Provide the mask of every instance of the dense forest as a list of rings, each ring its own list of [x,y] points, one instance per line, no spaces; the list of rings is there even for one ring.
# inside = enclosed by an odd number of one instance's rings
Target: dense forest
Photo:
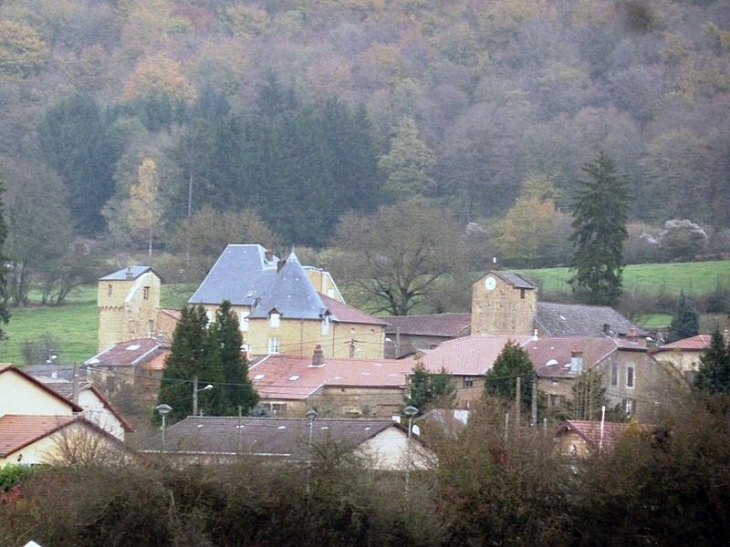
[[[730,228],[730,4],[722,0],[541,0],[391,0],[10,0],[0,5],[0,161],[9,234],[5,250],[13,265],[9,281],[11,301],[23,305],[34,272],[44,272],[43,300],[61,301],[73,271],[87,266],[94,245],[109,244],[115,252],[190,251],[196,225],[238,224],[237,237],[257,237],[262,244],[327,246],[344,214],[372,215],[380,207],[422,198],[450,210],[462,231],[493,239],[481,256],[494,252],[525,266],[563,263],[567,210],[583,165],[599,150],[611,157],[628,180],[631,198],[629,235],[651,242],[666,232],[665,221],[685,220],[711,244]]]

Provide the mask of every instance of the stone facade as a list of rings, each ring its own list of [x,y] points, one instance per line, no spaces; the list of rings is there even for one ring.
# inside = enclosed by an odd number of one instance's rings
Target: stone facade
[[[471,334],[504,335],[528,335],[533,333],[533,321],[537,308],[537,288],[516,274],[491,271],[472,285],[472,309]]]

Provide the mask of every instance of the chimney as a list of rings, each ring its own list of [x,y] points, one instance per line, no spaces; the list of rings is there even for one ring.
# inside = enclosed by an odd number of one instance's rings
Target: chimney
[[[277,274],[283,268],[287,261],[286,259],[280,259],[277,263]]]
[[[613,333],[611,333],[610,324],[608,323],[604,323],[603,326],[603,333],[608,336],[609,336]]]
[[[128,266],[125,273],[125,278],[128,279],[133,279],[133,274],[131,266]]]
[[[320,344],[317,344],[315,348],[313,353],[311,367],[321,367],[325,365],[324,358],[324,353],[322,349]]]
[[[267,248],[265,251],[265,260],[268,262],[272,262],[274,257],[273,252],[274,251],[270,248]]]
[[[577,346],[573,346],[573,348],[571,351],[571,355],[570,370],[571,374],[582,374],[584,362],[583,357],[583,353]]]

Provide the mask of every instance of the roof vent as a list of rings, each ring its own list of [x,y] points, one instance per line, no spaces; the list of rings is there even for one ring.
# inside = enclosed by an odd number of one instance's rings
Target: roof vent
[[[311,367],[321,367],[325,365],[324,357],[324,353],[320,344],[317,344],[315,348],[313,353]]]
[[[125,278],[128,279],[133,279],[134,277],[131,266],[128,266],[125,272]]]

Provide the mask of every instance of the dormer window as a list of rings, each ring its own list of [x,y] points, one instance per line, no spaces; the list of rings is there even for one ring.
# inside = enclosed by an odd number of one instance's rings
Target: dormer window
[[[249,319],[250,311],[246,310],[239,313],[239,328],[241,332],[248,332],[249,328]]]
[[[270,327],[273,328],[278,328],[280,325],[280,314],[277,312],[272,312],[270,315]]]
[[[330,322],[330,318],[329,316],[325,316],[322,320],[321,327],[321,334],[323,335],[327,335],[329,334]]]

